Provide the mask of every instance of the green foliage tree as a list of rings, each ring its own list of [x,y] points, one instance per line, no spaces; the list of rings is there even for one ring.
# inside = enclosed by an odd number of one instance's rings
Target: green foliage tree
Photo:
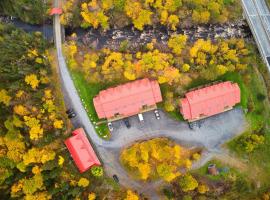
[[[0,12],[6,14],[6,15],[15,16],[28,23],[35,24],[42,24],[48,17],[47,11],[49,8],[49,2],[45,1],[35,0],[15,0],[17,1],[11,0],[1,0],[0,3]]]
[[[179,184],[182,190],[185,192],[191,191],[197,188],[198,187],[198,183],[195,178],[191,177],[193,176],[189,174],[187,174],[185,175],[181,177],[180,176]]]
[[[95,166],[91,168],[91,172],[93,176],[98,177],[104,176],[103,175],[103,168],[98,166]]]

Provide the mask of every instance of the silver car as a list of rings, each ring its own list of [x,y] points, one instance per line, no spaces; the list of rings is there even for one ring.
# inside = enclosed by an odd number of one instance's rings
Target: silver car
[[[160,114],[158,110],[156,110],[154,111],[156,119],[159,120],[160,120]]]
[[[113,130],[113,126],[111,122],[108,122],[107,125],[109,129],[110,132],[114,131]]]

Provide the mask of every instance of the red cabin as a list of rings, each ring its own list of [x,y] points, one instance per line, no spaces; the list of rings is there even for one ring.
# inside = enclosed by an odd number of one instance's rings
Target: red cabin
[[[87,170],[93,166],[100,166],[101,164],[90,143],[86,136],[85,132],[83,128],[78,128],[80,129],[77,129],[72,132],[73,136],[65,140],[65,144],[67,147],[76,165],[81,173],[85,172]]]
[[[184,118],[185,119],[191,122],[217,114],[231,109],[235,105],[240,102],[240,89],[237,83],[233,83],[229,81],[226,81],[199,89],[191,91],[185,94],[185,98],[180,99],[180,111]]]
[[[111,118],[117,116],[121,116],[126,117],[140,113],[144,108],[148,108],[152,106],[156,106],[156,102],[157,103],[162,101],[162,97],[159,85],[156,80],[150,80],[146,78],[144,79],[138,80],[121,85],[101,91],[99,93],[93,100],[94,106],[96,111],[99,118]]]
[[[61,15],[62,13],[62,9],[60,8],[52,8],[50,11],[50,15]]]

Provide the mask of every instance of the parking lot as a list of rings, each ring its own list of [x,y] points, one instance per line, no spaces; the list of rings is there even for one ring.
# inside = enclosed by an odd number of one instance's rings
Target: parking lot
[[[113,130],[111,133],[111,138],[109,142],[106,146],[113,146],[114,148],[126,146],[132,143],[137,140],[143,140],[155,137],[168,137],[175,140],[180,143],[186,146],[201,146],[210,149],[216,148],[227,140],[233,137],[244,130],[246,124],[245,123],[244,116],[241,109],[237,108],[203,120],[200,128],[193,130],[190,129],[187,122],[179,121],[175,120],[171,118],[165,113],[163,111],[159,111],[161,119],[157,120],[155,116],[154,111],[143,113],[144,121],[140,122],[137,115],[128,118],[131,127],[128,129],[123,120],[120,120],[112,122]]]

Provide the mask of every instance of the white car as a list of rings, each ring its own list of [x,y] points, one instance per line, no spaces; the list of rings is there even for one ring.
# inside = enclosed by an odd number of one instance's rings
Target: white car
[[[140,113],[139,112],[138,117],[140,122],[144,122],[144,119],[142,114]]]
[[[154,111],[156,119],[159,120],[160,120],[160,115],[158,110],[156,110]]]
[[[110,132],[114,131],[113,130],[113,127],[111,122],[108,122],[107,126],[108,126]]]

